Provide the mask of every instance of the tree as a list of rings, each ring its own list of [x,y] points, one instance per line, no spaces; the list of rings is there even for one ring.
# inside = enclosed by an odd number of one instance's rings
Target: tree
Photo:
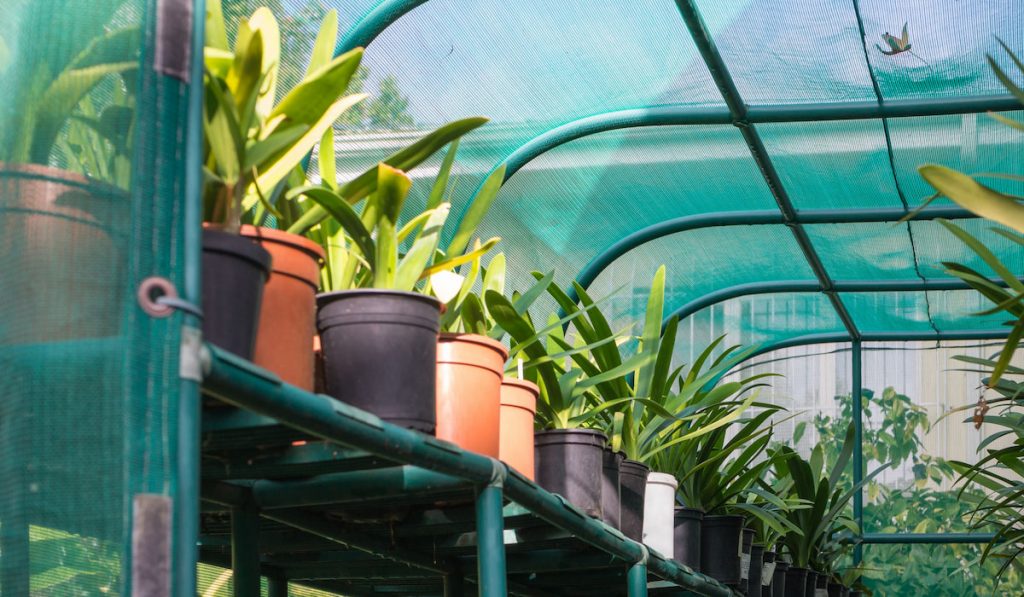
[[[367,111],[371,128],[396,130],[413,127],[414,122],[408,111],[409,100],[401,94],[396,77],[389,74],[380,81],[378,94],[368,103]]]

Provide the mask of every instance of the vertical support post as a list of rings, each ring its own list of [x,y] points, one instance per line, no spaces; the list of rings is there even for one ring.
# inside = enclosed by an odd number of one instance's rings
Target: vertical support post
[[[289,591],[289,586],[288,581],[286,578],[279,576],[268,576],[268,597],[288,597]]]
[[[173,507],[174,520],[172,586],[174,596],[193,597],[198,594],[196,573],[197,569],[200,509],[200,449],[201,405],[199,380],[181,378],[178,402],[177,425],[177,454],[176,477],[178,486]],[[201,237],[204,133],[203,128],[204,95],[203,91],[206,0],[192,0],[192,28],[190,77],[185,145],[185,180],[182,223],[176,233],[180,235],[183,265],[181,290],[184,298],[194,304],[201,303]],[[201,329],[201,320],[185,313],[182,317],[183,328]]]
[[[852,367],[852,414],[854,429],[853,471],[853,481],[854,487],[862,482],[864,474],[863,451],[862,372],[862,345],[860,340],[854,340],[851,347]],[[863,487],[854,494],[853,501],[854,517],[858,525],[859,531],[858,540],[854,550],[854,565],[860,564],[863,558],[863,546],[860,541],[863,537]]]
[[[487,597],[504,597],[507,593],[506,564],[505,557],[503,515],[503,492],[500,481],[488,485],[479,490],[476,500],[476,515],[479,595]]]
[[[647,597],[648,593],[647,586],[647,567],[645,559],[630,566],[627,575],[627,579],[628,597]]]
[[[255,505],[247,504],[232,509],[231,520],[231,531],[232,563],[234,586],[234,597],[260,597],[260,579],[259,526],[259,513]]]

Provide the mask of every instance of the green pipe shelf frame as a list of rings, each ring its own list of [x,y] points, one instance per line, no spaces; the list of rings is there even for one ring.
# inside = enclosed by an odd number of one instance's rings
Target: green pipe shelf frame
[[[463,450],[450,443],[393,425],[344,403],[285,384],[273,374],[211,345],[200,348],[206,403],[203,414],[199,561],[233,568],[235,596],[260,596],[261,577],[267,577],[271,597],[285,596],[290,582],[349,595],[463,595],[475,585],[480,595],[625,595],[637,597],[649,594],[731,596],[733,591],[582,513],[558,495],[547,492],[499,460]]]

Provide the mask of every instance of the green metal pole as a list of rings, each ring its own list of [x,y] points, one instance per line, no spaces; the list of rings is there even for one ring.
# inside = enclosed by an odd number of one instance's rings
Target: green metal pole
[[[854,487],[861,482],[864,474],[863,459],[863,424],[862,401],[862,343],[858,340],[854,340],[851,347],[852,361],[852,415],[854,427],[853,472],[853,481]],[[858,539],[863,537],[863,488],[855,493],[853,500],[854,516],[858,526]],[[863,545],[858,541],[854,548],[854,564],[859,565],[863,559]]]
[[[172,586],[174,594],[179,597],[193,597],[198,594],[196,574],[198,555],[199,519],[200,451],[201,405],[198,379],[181,378],[177,406],[177,452],[175,476],[177,488],[173,510],[174,521]],[[203,179],[203,53],[205,42],[205,0],[193,0],[192,60],[188,96],[188,111],[185,141],[185,180],[181,234],[183,266],[181,291],[184,299],[195,304],[201,304],[201,203]],[[182,319],[183,332],[188,327],[198,336],[201,323],[194,315],[183,314]]]
[[[232,509],[231,522],[232,548],[232,560],[234,597],[260,597],[260,558],[258,538],[259,530],[259,512],[252,504],[246,504]]]
[[[484,597],[501,597],[507,594],[506,563],[505,559],[503,513],[503,494],[501,485],[492,483],[483,487],[479,492],[476,499],[478,574],[479,594]]]
[[[628,594],[629,597],[647,597],[648,592],[647,587],[647,566],[645,562],[638,562],[630,566],[627,576]]]
[[[287,579],[279,576],[268,577],[268,597],[288,597],[289,591],[289,585]]]

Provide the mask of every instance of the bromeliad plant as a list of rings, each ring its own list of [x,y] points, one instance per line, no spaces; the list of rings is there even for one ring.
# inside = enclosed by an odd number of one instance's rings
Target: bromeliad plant
[[[573,366],[574,355],[592,350],[606,344],[615,344],[622,336],[610,333],[590,344],[581,344],[578,338],[575,345],[567,341],[564,328],[572,321],[588,319],[596,313],[597,302],[563,317],[553,313],[547,317],[543,326],[536,325],[529,311],[530,306],[546,292],[564,297],[564,291],[553,285],[554,271],[544,274],[533,272],[537,282],[522,294],[514,293],[511,299],[492,289],[483,294],[488,313],[497,325],[492,334],[508,333],[510,340],[509,365],[514,368],[521,361],[525,379],[537,384],[540,390],[537,405],[536,417],[539,428],[550,429],[600,428],[606,424],[607,410],[600,408],[600,398],[593,388],[611,376],[587,377],[583,369]],[[594,325],[591,320],[584,325]]]
[[[205,220],[218,224],[228,231],[237,231],[243,222],[264,225],[269,223],[294,234],[305,234],[330,216],[305,185],[304,160],[319,142],[321,183],[316,186],[350,207],[374,193],[382,176],[376,165],[346,183],[337,182],[334,161],[333,126],[344,113],[367,97],[363,94],[347,94],[348,87],[360,64],[363,52],[361,47],[333,57],[338,28],[336,11],[329,11],[323,19],[303,77],[292,89],[279,94],[278,87],[281,42],[278,23],[270,9],[261,7],[239,25],[233,48],[229,45],[220,0],[208,2],[204,118],[206,179],[203,195]],[[456,139],[487,122],[482,118],[470,118],[447,124],[382,161],[394,170],[410,170]],[[382,175],[393,185],[389,192],[394,200],[404,184],[391,173]],[[377,217],[368,217],[363,227],[372,226]]]
[[[71,5],[48,7],[47,13],[65,15],[75,14],[75,31],[67,33],[59,46],[50,46],[44,51],[20,51],[17,64],[3,56],[12,52],[0,37],[0,80],[5,80],[15,94],[9,118],[0,121],[0,162],[49,164],[54,147],[60,149],[67,161],[76,162],[81,158],[72,147],[87,140],[97,146],[81,149],[100,151],[105,159],[84,173],[126,186],[125,176],[118,176],[106,169],[116,167],[122,175],[127,160],[126,131],[131,128],[134,114],[134,80],[131,75],[138,67],[140,30],[137,26],[112,28],[112,20],[120,7],[118,3],[111,2],[82,11]],[[89,102],[91,92],[100,85],[109,85],[109,98]],[[85,163],[77,163],[78,168],[86,168]]]
[[[673,474],[679,482],[677,496],[684,506],[711,514],[741,513],[745,515],[761,515],[755,501],[748,501],[748,496],[758,495],[765,500],[771,500],[768,494],[754,484],[764,476],[775,460],[763,457],[771,441],[773,430],[771,420],[782,408],[768,404],[736,400],[729,394],[713,396],[709,403],[691,423],[693,429],[686,440],[673,442],[657,455],[653,467]],[[748,419],[736,420],[739,414],[752,404],[763,410]],[[763,517],[771,527],[778,524],[767,510]],[[700,435],[695,432],[710,427],[709,432]]]
[[[805,460],[790,447],[782,446],[777,451],[778,457],[774,461],[776,476],[792,480],[790,497],[799,499],[808,504],[807,508],[794,509],[787,513],[787,518],[797,530],[785,534],[782,539],[795,566],[820,570],[834,560],[833,556],[839,539],[845,534],[857,535],[860,527],[847,508],[850,501],[872,479],[885,469],[887,465],[880,466],[848,489],[840,482],[855,448],[853,424],[848,429],[838,456],[830,471],[825,470],[825,447],[820,443],[812,450],[809,460]]]
[[[341,191],[324,186],[304,187],[297,190],[318,204],[332,219],[331,223],[321,224],[320,239],[324,244],[327,256],[325,290],[333,291],[363,288],[429,292],[428,278],[438,273],[452,270],[462,265],[475,263],[501,240],[496,237],[475,245],[471,251],[465,251],[479,223],[495,198],[505,171],[501,167],[491,175],[473,200],[473,206],[460,223],[450,242],[443,249],[440,244],[451,207],[449,203],[436,201],[434,197],[441,197],[437,183],[426,208],[401,225],[400,220],[413,180],[405,173],[382,162],[377,168],[375,191],[366,201],[361,213],[357,213]],[[446,180],[451,163],[447,158],[438,181]],[[409,247],[404,252],[400,250],[403,242],[409,242]],[[454,146],[447,155],[454,155]]]
[[[980,182],[979,178],[996,178],[1019,182],[1024,181],[1024,177],[1012,174],[988,174],[972,176],[936,164],[926,164],[918,169],[923,178],[938,191],[924,205],[941,196],[947,197],[974,214],[1008,228],[992,228],[993,232],[1024,248],[1024,197],[1000,192]],[[939,221],[978,255],[1008,287],[1004,288],[991,282],[987,276],[960,264],[944,262],[947,272],[961,279],[992,302],[994,307],[982,314],[1005,312],[1012,317],[1008,338],[991,370],[990,384],[997,386],[1024,334],[1024,285],[990,249],[960,227],[948,221]],[[992,56],[988,54],[987,59],[996,76],[1007,90],[1024,104],[1024,92],[1002,68]],[[1024,124],[993,112],[991,116],[1002,123],[1019,131],[1024,131]],[[1024,72],[1024,63],[999,39],[1019,74]]]
[[[652,281],[640,337],[636,339],[636,352],[631,355],[625,350],[631,343],[615,341],[623,335],[615,333],[593,299],[577,284],[574,289],[580,301],[579,306],[567,295],[556,288],[548,289],[563,311],[573,317],[587,309],[589,316],[574,318],[572,324],[577,336],[577,345],[572,345],[558,336],[553,339],[563,350],[570,351],[573,362],[593,385],[595,400],[594,414],[603,414],[612,449],[624,451],[626,458],[651,465],[659,453],[725,426],[735,420],[753,403],[755,396],[751,391],[759,386],[760,376],[737,382],[718,383],[718,379],[753,350],[728,350],[712,362],[709,358],[720,340],[707,349],[691,370],[673,364],[678,318],[674,316],[664,323],[665,266],[660,266]],[[695,424],[711,405],[731,402],[737,407],[713,422],[704,419],[702,425]],[[748,393],[749,397],[741,402],[737,398]]]

